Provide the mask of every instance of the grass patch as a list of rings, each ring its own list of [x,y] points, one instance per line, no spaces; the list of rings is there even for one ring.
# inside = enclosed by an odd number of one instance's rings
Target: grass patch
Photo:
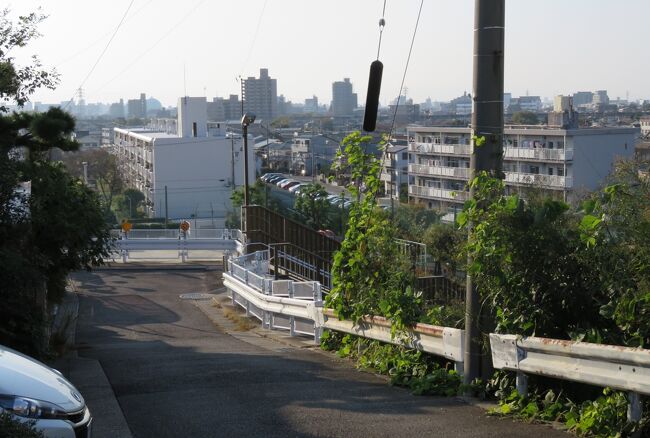
[[[244,316],[239,313],[234,309],[229,308],[225,308],[223,311],[225,317],[236,325],[236,329],[239,331],[247,331],[252,329],[257,326],[248,318]]]

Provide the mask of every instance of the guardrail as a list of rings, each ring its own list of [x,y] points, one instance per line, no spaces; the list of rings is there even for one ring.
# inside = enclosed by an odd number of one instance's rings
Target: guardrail
[[[223,273],[224,284],[231,294],[233,305],[238,305],[245,309],[248,316],[253,316],[260,320],[265,328],[290,330],[291,335],[298,333],[313,336],[316,343],[320,343],[320,338],[323,329],[330,329],[397,345],[401,345],[444,357],[455,362],[456,371],[463,372],[463,330],[422,324],[418,324],[402,336],[393,337],[390,321],[381,317],[369,317],[357,322],[337,319],[332,310],[323,308],[321,284],[315,281],[299,282],[288,280],[276,280],[268,271],[269,249],[227,260],[227,270]]]
[[[541,338],[511,335],[489,334],[492,353],[492,361],[495,368],[516,371],[517,390],[524,396],[527,392],[527,378],[526,373],[545,376],[628,391],[629,395],[628,420],[636,422],[640,421],[642,413],[640,394],[650,395],[650,350],[646,349]]]
[[[112,233],[115,238],[115,254],[122,258],[123,263],[128,262],[131,256],[131,252],[140,251],[177,251],[177,257],[184,263],[190,256],[191,251],[231,251],[241,254],[245,246],[243,235],[240,230],[232,229],[203,229],[192,237],[176,230],[136,230],[135,235],[133,230],[127,234],[114,229]],[[157,257],[161,259],[170,257]]]
[[[284,329],[289,331],[291,335],[300,334],[314,336],[315,342],[319,344],[322,331],[322,313],[318,311],[322,306],[322,294],[319,282],[296,282],[289,280],[275,280],[268,272],[269,251],[259,251],[235,259],[231,259],[227,261],[228,269],[223,275],[224,284],[231,293],[233,305],[238,305],[245,309],[247,316],[254,316],[262,322],[263,327],[271,329]]]

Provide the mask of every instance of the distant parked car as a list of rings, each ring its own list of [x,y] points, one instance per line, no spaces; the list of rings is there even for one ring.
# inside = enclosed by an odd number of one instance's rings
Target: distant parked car
[[[275,186],[281,187],[282,185],[283,184],[290,181],[290,179],[288,178],[283,178],[274,183],[277,185]]]
[[[308,185],[304,183],[300,183],[296,185],[294,185],[288,189],[290,193],[299,194],[300,190],[306,186]]]
[[[12,418],[22,422],[33,421],[35,429],[41,431],[46,438],[90,438],[91,432],[92,416],[79,392],[60,372],[16,351],[0,345],[0,412],[8,413]]]
[[[285,179],[285,177],[281,175],[277,176],[273,176],[268,179],[267,180],[266,182],[270,184],[274,184],[281,180]]]
[[[277,173],[267,173],[260,178],[261,180],[266,182],[267,181],[271,178],[277,176],[281,176],[281,174]]]
[[[281,186],[284,190],[288,190],[293,187],[300,184],[300,183],[301,182],[293,180],[295,181],[290,181]]]

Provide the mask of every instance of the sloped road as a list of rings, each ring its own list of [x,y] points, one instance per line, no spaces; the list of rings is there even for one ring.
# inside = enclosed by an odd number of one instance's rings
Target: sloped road
[[[74,278],[81,293],[77,337],[80,356],[98,360],[104,369],[133,435],[139,437],[303,437],[327,436],[348,437],[565,437],[569,435],[545,426],[527,424],[487,417],[482,409],[447,398],[417,397],[402,389],[391,387],[381,378],[355,370],[349,363],[319,352],[287,347],[274,341],[244,342],[225,333],[217,327],[191,302],[179,299],[180,293],[208,291],[214,287],[218,272],[211,270],[166,269],[162,270],[121,268],[78,274]]]

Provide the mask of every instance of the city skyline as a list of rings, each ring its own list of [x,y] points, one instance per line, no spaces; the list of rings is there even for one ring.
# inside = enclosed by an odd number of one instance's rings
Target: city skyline
[[[141,91],[160,100],[166,107],[174,104],[178,96],[226,96],[240,92],[236,76],[254,76],[263,67],[277,80],[277,93],[298,104],[315,94],[321,103],[330,105],[332,83],[348,76],[363,105],[369,64],[376,56],[382,1],[344,2],[284,2],[280,4],[259,0],[242,5],[232,1],[214,5],[198,0],[184,7],[167,1],[135,0],[120,30],[84,87],[86,101],[109,103],[138,96]],[[642,43],[650,38],[650,30],[643,27],[642,17],[650,14],[650,4],[639,0],[629,0],[624,8],[601,0],[593,1],[577,0],[568,5],[558,0],[549,0],[541,4],[529,1],[508,2],[506,16],[505,88],[515,96],[529,94],[549,97],[586,90],[607,89],[611,98],[650,99],[650,84],[643,79],[650,75],[650,63],[642,57]],[[52,103],[70,100],[99,55],[130,2],[123,0],[104,5],[75,1],[45,5],[42,11],[50,16],[39,28],[44,36],[26,48],[12,53],[20,63],[28,63],[27,55],[38,54],[46,67],[56,67],[61,74],[61,83],[55,91],[39,91],[31,100]],[[471,90],[471,66],[473,2],[435,4],[425,2],[405,84],[413,101],[449,100]],[[385,65],[381,101],[383,106],[396,99],[420,2],[387,2],[386,21],[380,56]],[[43,1],[25,0],[11,6],[13,15],[34,11]],[[326,26],[322,32],[315,31],[315,17]]]

